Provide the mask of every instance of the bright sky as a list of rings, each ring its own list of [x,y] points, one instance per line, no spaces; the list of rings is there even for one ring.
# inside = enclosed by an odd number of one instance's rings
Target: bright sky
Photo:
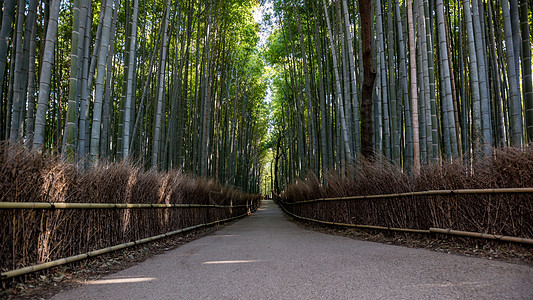
[[[272,2],[270,0],[266,0],[264,5],[259,6],[259,7],[253,14],[254,19],[260,26],[260,40],[258,46],[261,47],[265,44],[268,37],[272,31],[272,27],[271,22],[269,23],[264,22],[264,15],[269,14],[272,16],[274,15],[273,6]]]
[[[266,0],[264,4],[259,6],[257,10],[254,11],[253,15],[254,19],[260,26],[260,40],[258,44],[258,48],[262,48],[265,44],[269,36],[272,32],[273,28],[272,26],[272,22],[264,22],[264,18],[266,14],[270,14],[271,18],[274,14],[272,1]],[[270,86],[267,89],[267,93],[265,97],[265,101],[270,104],[271,98],[272,96]]]
[[[273,25],[272,27],[274,14],[273,5],[271,0],[266,0],[264,4],[259,6],[257,10],[253,14],[254,19],[260,26],[260,40],[258,44],[258,48],[262,48],[266,43],[267,39],[273,31]],[[264,101],[269,104],[272,100],[272,92],[271,87],[269,82],[267,89]],[[271,22],[265,22],[264,18],[266,14],[270,14]],[[269,126],[269,131],[273,130],[272,126]],[[270,111],[269,114],[273,114]]]

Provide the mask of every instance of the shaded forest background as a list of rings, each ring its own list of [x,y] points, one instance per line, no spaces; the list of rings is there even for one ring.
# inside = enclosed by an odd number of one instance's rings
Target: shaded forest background
[[[510,146],[521,148],[533,139],[533,80],[531,67],[532,3],[527,0],[469,0],[455,1],[433,0],[397,1],[390,0],[326,1],[187,0],[183,1],[97,0],[10,0],[3,3],[0,33],[0,140],[21,141],[28,148],[55,153],[68,160],[86,165],[94,162],[130,160],[145,168],[163,170],[178,169],[252,192],[275,190],[278,194],[285,186],[313,172],[325,185],[325,175],[332,170],[343,176],[348,168],[364,157],[395,164],[405,171],[418,173],[422,165],[462,159],[467,165],[490,155],[493,148]],[[265,43],[260,43],[260,26],[270,27],[271,33]],[[260,25],[253,17],[261,4],[263,17]]]
[[[521,148],[533,139],[533,98],[531,66],[532,24],[531,1],[466,0],[462,1],[427,0],[404,1],[382,0],[368,1],[322,1],[273,1],[277,27],[269,38],[265,52],[265,60],[277,70],[273,78],[273,122],[277,138],[273,147],[274,167],[277,178],[272,182],[278,194],[287,184],[306,177],[307,172],[316,173],[322,183],[329,169],[342,176],[346,175],[346,167],[365,156],[392,163],[405,171],[419,172],[421,166],[434,163],[462,160],[468,165],[491,155],[493,148],[511,146]],[[364,30],[370,30],[370,42],[365,41]],[[370,54],[371,60],[365,61],[365,51]],[[364,15],[371,18],[365,26]]]
[[[126,159],[147,168],[162,170],[177,169],[203,177],[216,178],[219,182],[259,193],[259,182],[265,149],[263,143],[267,129],[266,110],[263,102],[266,86],[262,72],[263,64],[256,49],[259,27],[252,14],[258,3],[252,0],[206,1],[131,1],[127,0],[25,1],[4,1],[0,33],[0,72],[1,120],[0,140],[22,141],[28,148],[52,152],[74,162],[120,161]]]

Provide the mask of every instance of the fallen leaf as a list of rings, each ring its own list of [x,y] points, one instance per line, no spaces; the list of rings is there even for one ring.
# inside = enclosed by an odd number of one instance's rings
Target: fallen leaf
[[[53,277],[53,280],[57,282],[61,281],[64,277],[65,275],[62,274],[62,275],[55,277]]]

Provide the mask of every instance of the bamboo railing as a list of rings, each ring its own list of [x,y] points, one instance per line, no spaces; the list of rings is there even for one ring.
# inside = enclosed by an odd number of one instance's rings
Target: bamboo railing
[[[498,189],[468,189],[446,190],[433,190],[416,192],[412,192],[389,194],[367,195],[344,197],[319,198],[315,199],[296,202],[285,202],[278,198],[275,200],[285,213],[297,219],[328,225],[356,228],[381,230],[413,233],[428,234],[435,233],[494,240],[533,245],[533,239],[526,238],[492,234],[448,229],[430,227],[429,229],[420,229],[402,228],[370,225],[343,223],[320,220],[297,215],[288,210],[286,206],[300,205],[320,202],[335,201],[349,201],[375,199],[396,198],[405,197],[442,195],[440,196],[468,194],[473,195],[478,194],[533,194],[533,188],[500,188]]]
[[[445,190],[434,190],[415,192],[411,192],[388,194],[366,195],[344,197],[320,198],[295,202],[284,202],[284,204],[289,205],[296,205],[312,203],[316,202],[333,201],[361,200],[372,199],[396,198],[401,197],[423,196],[436,195],[444,195],[467,194],[497,194],[514,193],[512,194],[521,193],[533,193],[533,188],[501,188],[497,189],[467,189]]]
[[[201,204],[142,204],[120,203],[76,203],[54,202],[0,202],[0,209],[128,209],[151,208],[236,208],[247,207],[247,205],[223,205]]]
[[[0,273],[0,276],[2,280],[38,271],[69,263],[93,257],[114,251],[137,245],[143,244],[149,242],[181,233],[204,227],[210,226],[241,218],[250,214],[251,213],[245,213],[245,214],[230,218],[214,221],[209,223],[201,224],[177,230],[154,236],[134,241],[96,250],[81,254],[44,263],[35,265]]]

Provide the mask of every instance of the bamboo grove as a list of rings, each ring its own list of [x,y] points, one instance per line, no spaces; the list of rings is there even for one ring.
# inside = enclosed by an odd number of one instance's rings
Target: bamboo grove
[[[389,161],[408,170],[417,170],[421,165],[460,158],[469,164],[487,155],[496,147],[511,146],[520,148],[533,140],[533,87],[531,55],[533,28],[531,0],[416,0],[412,1],[394,0],[302,0],[274,0],[275,29],[263,51],[266,61],[278,71],[273,77],[274,132],[277,137],[273,151],[275,169],[279,179],[274,182],[277,191],[310,171],[318,176],[332,170],[343,173],[345,166],[364,156],[365,139],[370,139],[372,157]],[[365,102],[365,91],[370,100]],[[365,62],[365,50],[369,59]]]
[[[239,187],[247,191],[258,192],[265,150],[264,143],[267,127],[265,107],[262,101],[266,90],[262,62],[256,49],[259,27],[251,15],[259,4],[254,0],[75,0],[71,1],[49,0],[4,0],[0,32],[0,84],[1,112],[0,139],[24,143],[26,147],[56,153],[68,160],[89,163],[105,160],[110,161],[130,160],[144,167],[164,170],[180,168],[186,172],[216,179],[221,183]]]

